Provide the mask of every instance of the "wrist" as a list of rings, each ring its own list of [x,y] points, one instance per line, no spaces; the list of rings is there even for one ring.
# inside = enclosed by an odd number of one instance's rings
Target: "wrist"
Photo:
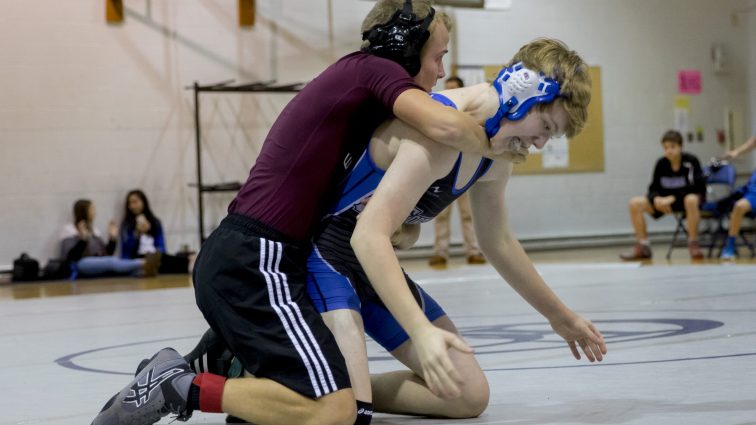
[[[430,323],[423,315],[423,320],[419,320],[415,323],[409,326],[405,330],[410,338],[410,339],[414,340],[419,337],[433,327],[432,323]]]
[[[566,323],[572,320],[576,315],[576,314],[569,309],[565,307],[559,309],[551,314],[547,316],[548,321],[553,324],[554,323]]]

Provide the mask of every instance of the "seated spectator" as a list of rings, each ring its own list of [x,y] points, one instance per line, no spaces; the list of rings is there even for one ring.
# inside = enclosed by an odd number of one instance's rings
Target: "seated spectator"
[[[734,204],[730,215],[728,235],[721,255],[721,259],[726,260],[732,260],[736,255],[736,239],[740,232],[742,221],[745,216],[752,218],[756,218],[756,211],[753,209],[756,204],[756,171],[755,169],[747,184],[737,189],[734,193],[735,196],[740,198]],[[725,154],[725,159],[734,159],[747,152],[756,148],[756,137],[755,135],[738,148],[730,151]]]
[[[108,242],[106,243],[99,231],[93,227],[96,212],[94,204],[90,200],[80,199],[75,202],[73,209],[74,222],[66,224],[61,234],[61,256],[68,262],[78,277],[97,277],[118,275],[125,276],[155,276],[157,269],[157,257],[153,256],[135,259],[125,259],[114,257],[118,232],[115,222],[111,221],[108,227]]]
[[[132,190],[127,194],[125,206],[125,216],[120,228],[121,257],[125,259],[132,259],[143,258],[148,255],[156,255],[160,258],[158,272],[163,274],[178,273],[189,273],[190,256],[174,256],[166,253],[165,238],[161,222],[152,212],[145,194],[140,190]]]
[[[666,214],[671,214],[676,212],[685,213],[687,220],[688,242],[689,252],[692,259],[699,260],[703,258],[698,239],[698,226],[700,219],[699,206],[705,199],[705,181],[699,161],[694,155],[683,152],[682,148],[683,140],[679,132],[670,130],[663,135],[661,143],[664,150],[664,156],[657,161],[652,180],[647,195],[634,197],[629,201],[629,213],[635,231],[636,245],[629,251],[619,255],[624,260],[635,260],[650,259],[652,255],[643,213],[648,214],[657,219]]]

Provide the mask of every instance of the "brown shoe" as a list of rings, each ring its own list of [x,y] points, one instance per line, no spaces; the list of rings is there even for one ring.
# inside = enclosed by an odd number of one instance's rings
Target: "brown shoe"
[[[431,267],[436,268],[444,269],[447,267],[447,263],[448,261],[446,257],[439,255],[434,255],[429,259],[428,263]]]
[[[144,270],[144,277],[156,277],[161,263],[161,252],[156,252],[145,255]]]
[[[632,249],[619,255],[622,260],[629,261],[650,259],[652,258],[652,254],[650,246],[639,243],[636,243]]]
[[[703,260],[704,256],[702,250],[701,252],[700,244],[698,240],[694,240],[696,241],[689,241],[688,246],[689,251],[691,259],[694,260]]]
[[[467,258],[467,263],[470,264],[476,265],[485,264],[488,262],[482,254],[472,254],[474,255],[469,255]]]

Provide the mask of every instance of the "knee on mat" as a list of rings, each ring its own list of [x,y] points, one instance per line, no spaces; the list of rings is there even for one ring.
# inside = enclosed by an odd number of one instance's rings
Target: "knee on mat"
[[[313,425],[354,425],[357,416],[356,407],[356,402],[351,391],[343,390],[324,397],[318,400],[318,409],[314,412],[303,419],[302,424]]]
[[[463,391],[462,396],[457,399],[449,401],[453,406],[450,412],[449,418],[459,419],[479,417],[484,412],[488,405],[490,393],[489,387],[487,382],[483,377],[483,381],[478,383],[466,383],[466,387]]]

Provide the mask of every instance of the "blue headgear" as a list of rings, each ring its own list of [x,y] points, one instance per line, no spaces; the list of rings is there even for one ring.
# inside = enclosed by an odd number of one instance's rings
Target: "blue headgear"
[[[501,120],[505,118],[513,121],[522,119],[535,104],[552,102],[560,93],[560,87],[558,82],[553,79],[547,77],[542,73],[538,73],[524,67],[521,61],[509,67],[503,68],[492,84],[499,94],[499,108],[497,114],[485,121],[485,131],[489,138],[494,136],[499,130]]]
[[[434,18],[435,10],[431,8],[429,14],[423,19],[418,19],[414,12],[411,0],[405,0],[403,9],[396,12],[388,22],[374,27],[362,34],[362,39],[370,41],[370,44],[365,51],[372,54],[389,59],[398,63],[413,77],[419,73],[421,67],[420,58],[421,49],[430,36],[429,27]]]

